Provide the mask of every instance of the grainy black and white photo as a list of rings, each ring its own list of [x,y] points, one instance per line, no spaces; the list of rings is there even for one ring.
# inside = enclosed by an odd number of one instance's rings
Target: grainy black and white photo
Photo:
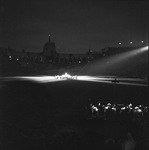
[[[144,0],[106,0],[102,1],[96,0],[0,0],[0,150],[149,150],[149,103],[148,72],[149,28],[149,2]]]

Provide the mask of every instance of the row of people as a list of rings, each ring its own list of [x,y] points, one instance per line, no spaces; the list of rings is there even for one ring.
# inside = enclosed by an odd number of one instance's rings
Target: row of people
[[[132,117],[132,119],[136,120],[146,116],[146,115],[148,111],[148,107],[144,105],[140,105],[136,106],[138,105],[126,104],[128,105],[120,104],[113,104],[109,103],[105,104],[98,103],[97,105],[91,104],[90,103],[89,110],[91,112],[91,116],[93,117],[100,118],[104,118],[105,120],[110,119],[113,117],[117,116],[125,118],[123,117],[127,116]]]

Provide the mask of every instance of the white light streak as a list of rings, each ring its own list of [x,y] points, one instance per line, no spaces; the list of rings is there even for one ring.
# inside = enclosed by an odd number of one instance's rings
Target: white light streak
[[[13,80],[24,80],[33,81],[41,83],[55,82],[60,81],[64,81],[69,79],[68,77],[62,78],[60,80],[55,76],[16,76],[12,77],[3,77],[2,80],[10,81]],[[71,78],[74,81],[73,79],[76,79],[76,81],[80,81],[95,82],[111,84],[115,84],[117,83],[113,82],[115,80],[115,76],[114,78],[110,77],[96,76],[71,76],[70,80]],[[134,80],[136,79],[124,78],[116,78],[118,82],[117,84],[125,85],[140,86],[147,86],[148,88],[148,84],[143,80],[139,79]]]

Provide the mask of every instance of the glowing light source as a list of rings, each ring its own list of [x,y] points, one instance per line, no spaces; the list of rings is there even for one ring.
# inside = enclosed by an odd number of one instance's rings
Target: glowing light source
[[[72,80],[92,82],[96,82],[109,84],[113,84],[113,77],[99,76],[73,76],[66,74],[66,75],[70,76],[66,78],[67,77],[58,76],[60,75],[54,76],[20,76],[8,77],[4,77],[4,79],[9,81],[12,80],[24,80],[33,81],[41,83],[55,82],[58,81],[64,81],[69,79]],[[120,81],[119,84],[128,85],[143,86],[147,86],[148,88],[148,84],[147,84],[143,82],[142,84],[143,79],[135,80],[137,79],[130,79],[132,80],[125,78],[118,78],[116,79]],[[108,105],[109,106],[111,106],[110,102]],[[61,80],[58,80],[59,79]],[[138,83],[135,83],[136,82]],[[131,108],[131,105],[130,106]]]
[[[142,47],[140,51],[147,51],[149,48],[149,46],[144,46],[146,47]]]
[[[66,72],[65,74],[61,75],[56,75],[55,78],[58,79],[77,79],[77,78],[76,74],[75,76],[72,76]]]
[[[133,42],[130,42],[130,44],[133,44]]]

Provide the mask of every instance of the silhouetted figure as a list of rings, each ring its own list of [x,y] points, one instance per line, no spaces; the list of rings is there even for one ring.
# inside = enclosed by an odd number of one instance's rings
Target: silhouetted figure
[[[135,150],[136,147],[136,143],[132,136],[130,132],[128,132],[127,135],[127,137],[122,144],[122,150]]]

